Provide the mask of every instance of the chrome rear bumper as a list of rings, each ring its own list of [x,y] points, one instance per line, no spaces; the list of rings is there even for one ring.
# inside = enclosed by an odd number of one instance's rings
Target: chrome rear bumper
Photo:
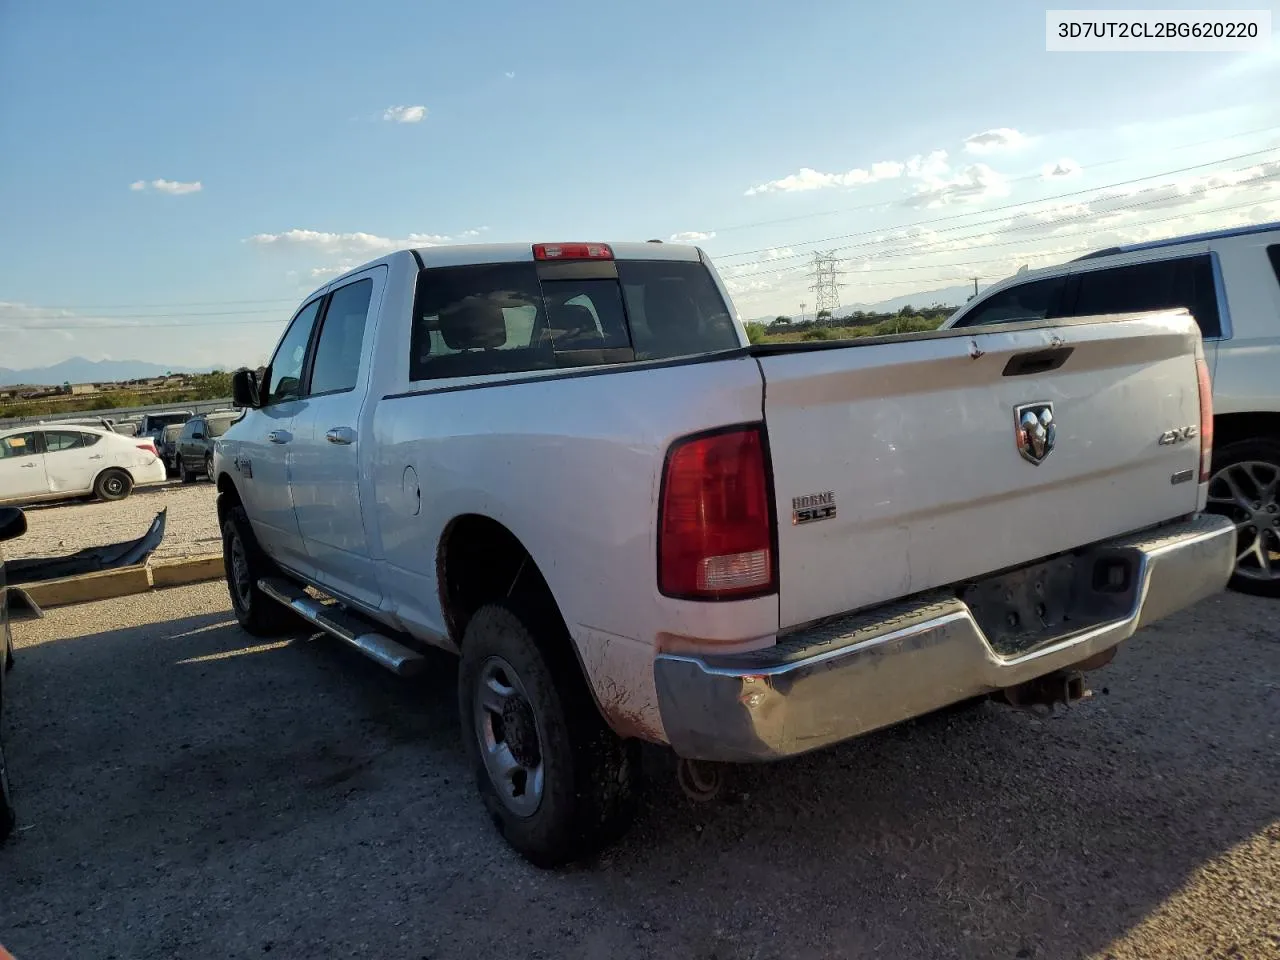
[[[983,618],[953,593],[939,593],[842,618],[780,638],[778,645],[752,654],[718,657],[659,655],[654,664],[661,718],[670,744],[681,757],[717,761],[746,762],[776,759],[807,752],[968,699],[1015,685],[1079,664],[1121,643],[1140,628],[1224,589],[1235,562],[1235,528],[1227,518],[1204,515],[1087,548],[1070,558],[1080,572],[1071,593],[1071,620],[1088,625],[1046,638],[1023,652],[1002,655],[979,624]],[[1110,569],[1127,571],[1122,591],[1104,579]]]

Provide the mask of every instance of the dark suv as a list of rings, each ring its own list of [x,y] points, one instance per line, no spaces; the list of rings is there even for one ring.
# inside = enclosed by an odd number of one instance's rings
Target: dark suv
[[[211,476],[214,440],[225,433],[243,414],[239,411],[217,411],[198,415],[186,422],[176,441],[176,465],[181,480],[185,483],[193,482],[200,474]]]

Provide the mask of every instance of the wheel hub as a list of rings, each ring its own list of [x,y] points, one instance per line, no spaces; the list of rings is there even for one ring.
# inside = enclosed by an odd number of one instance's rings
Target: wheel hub
[[[501,714],[504,739],[517,763],[523,767],[529,768],[536,767],[541,761],[536,725],[531,705],[521,696],[517,694],[506,697]]]
[[[511,812],[522,817],[532,816],[541,804],[545,773],[538,720],[521,678],[505,659],[494,655],[484,662],[476,677],[473,714],[477,741],[488,777],[499,799]]]

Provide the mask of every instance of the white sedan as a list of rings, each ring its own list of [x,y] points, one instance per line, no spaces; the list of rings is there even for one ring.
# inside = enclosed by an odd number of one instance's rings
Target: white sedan
[[[128,437],[86,426],[42,427],[13,427],[0,430],[0,503],[27,503],[93,495],[102,500],[112,501],[126,498],[135,486],[165,482],[168,473],[151,439]]]

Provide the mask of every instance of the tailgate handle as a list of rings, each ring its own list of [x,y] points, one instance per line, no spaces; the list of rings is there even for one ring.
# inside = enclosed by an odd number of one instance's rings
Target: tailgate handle
[[[1003,377],[1034,375],[1052,371],[1062,367],[1074,350],[1074,347],[1064,346],[1013,355],[1004,367]]]

